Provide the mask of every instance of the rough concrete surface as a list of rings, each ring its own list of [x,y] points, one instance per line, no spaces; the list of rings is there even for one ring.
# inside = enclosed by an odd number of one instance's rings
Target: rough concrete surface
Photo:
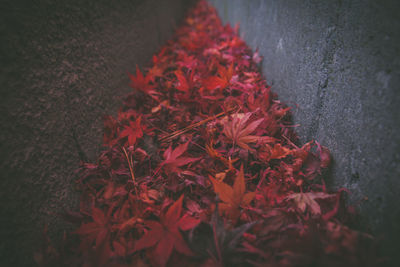
[[[57,214],[65,208],[77,207],[77,196],[73,188],[74,172],[81,160],[95,161],[101,148],[102,138],[102,115],[107,114],[116,114],[122,96],[130,91],[127,72],[134,72],[136,64],[142,67],[150,61],[152,55],[172,34],[176,25],[182,17],[190,1],[181,0],[155,1],[134,0],[128,1],[79,0],[59,1],[46,0],[18,1],[5,0],[0,3],[1,63],[0,84],[1,88],[0,131],[1,150],[0,229],[0,266],[33,266],[32,253],[38,247],[44,223],[48,223],[51,236],[60,237],[66,226]]]
[[[335,188],[346,187],[351,191],[350,200],[354,203],[360,203],[359,208],[364,221],[362,227],[384,238],[384,252],[391,256],[398,254],[400,235],[400,132],[400,1],[342,1],[332,0],[326,1],[308,0],[304,1],[242,0],[212,0],[223,20],[233,25],[240,22],[240,33],[244,40],[254,49],[258,48],[260,53],[264,58],[262,68],[267,80],[281,100],[293,107],[294,121],[300,124],[298,132],[303,142],[315,139],[330,149],[334,159],[334,163],[330,185]]]

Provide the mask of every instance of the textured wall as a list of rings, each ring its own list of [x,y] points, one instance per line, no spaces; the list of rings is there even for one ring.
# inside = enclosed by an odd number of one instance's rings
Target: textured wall
[[[93,162],[99,153],[102,140],[102,115],[115,114],[120,104],[121,97],[130,91],[127,71],[134,72],[136,63],[141,66],[150,61],[152,54],[172,35],[175,25],[183,15],[189,0],[148,1],[105,1],[101,0],[85,1],[55,1],[49,0],[15,1],[7,0],[0,3],[1,61],[0,84],[1,88],[0,131],[1,150],[0,227],[0,266],[32,266],[32,250],[38,243],[45,222],[49,223],[50,231],[56,236],[61,236],[60,230],[64,227],[62,220],[56,216],[63,208],[74,207],[77,203],[77,197],[73,192],[74,171],[78,166],[80,160],[86,157]]]
[[[379,235],[383,233],[387,241],[385,250],[392,254],[398,253],[400,234],[400,207],[399,203],[400,173],[400,7],[400,1],[330,1],[252,0],[215,0],[210,2],[215,5],[224,21],[233,24],[240,23],[240,34],[252,48],[259,48],[260,54],[264,56],[263,71],[267,80],[278,94],[279,98],[293,107],[295,122],[301,124],[298,131],[303,142],[314,138],[331,149],[335,161],[332,180],[328,182],[335,187],[346,187],[352,191],[351,200],[356,203],[368,196],[368,201],[361,202],[360,209],[365,220],[364,225]]]

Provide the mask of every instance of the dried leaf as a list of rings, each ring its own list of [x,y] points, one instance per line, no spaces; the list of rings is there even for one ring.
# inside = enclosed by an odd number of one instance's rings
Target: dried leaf
[[[238,113],[232,115],[230,120],[228,116],[221,120],[224,127],[223,131],[226,137],[231,140],[233,144],[237,144],[244,149],[251,150],[251,148],[247,145],[250,143],[254,143],[262,139],[262,136],[249,135],[255,131],[258,126],[263,122],[264,118],[259,119],[248,124],[247,123],[252,113],[245,113],[247,114]]]
[[[209,177],[214,187],[214,191],[220,198],[223,202],[220,206],[220,211],[225,214],[235,223],[240,215],[240,207],[249,205],[255,196],[254,192],[245,193],[246,189],[244,177],[243,165],[242,164],[239,174],[236,178],[234,182],[233,188],[227,184],[211,177]]]
[[[321,210],[320,205],[314,200],[317,199],[333,198],[337,196],[333,194],[329,194],[321,192],[310,192],[306,193],[296,193],[292,194],[287,197],[288,200],[293,200],[296,204],[299,209],[303,212],[305,212],[307,208],[308,208],[312,215],[319,215],[321,214]]]

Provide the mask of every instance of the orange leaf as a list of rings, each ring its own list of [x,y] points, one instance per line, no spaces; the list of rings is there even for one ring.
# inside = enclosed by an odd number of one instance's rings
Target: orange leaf
[[[233,187],[233,200],[239,201],[239,200],[241,201],[244,195],[245,191],[245,183],[244,176],[243,165],[241,165],[240,171],[238,176],[236,178]]]
[[[334,194],[329,194],[322,192],[309,192],[307,193],[296,193],[292,194],[287,197],[288,200],[292,199],[300,210],[303,212],[305,212],[307,208],[313,215],[319,215],[321,214],[321,210],[320,206],[315,200],[315,199],[319,199],[332,198],[337,196]]]
[[[244,177],[243,165],[242,164],[239,174],[236,178],[232,187],[225,183],[211,177],[209,177],[213,184],[215,193],[218,194],[223,203],[220,204],[220,212],[225,214],[230,219],[235,223],[240,215],[240,207],[249,205],[255,196],[254,192],[245,193],[246,187]]]

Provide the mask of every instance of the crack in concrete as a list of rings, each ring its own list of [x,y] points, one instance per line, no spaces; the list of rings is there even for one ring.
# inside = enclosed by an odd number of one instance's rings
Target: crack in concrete
[[[340,16],[340,6],[335,17],[334,26],[328,28],[325,39],[326,46],[323,52],[323,56],[321,69],[322,77],[318,84],[316,99],[316,102],[313,109],[315,111],[312,115],[311,123],[308,129],[306,139],[307,140],[315,139],[319,128],[321,118],[323,114],[323,108],[325,104],[328,85],[331,78],[333,61],[336,52],[338,48],[336,41],[338,38],[338,31]]]

